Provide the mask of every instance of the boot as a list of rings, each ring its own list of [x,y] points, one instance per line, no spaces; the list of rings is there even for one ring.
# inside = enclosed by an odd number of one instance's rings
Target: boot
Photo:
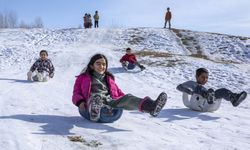
[[[142,72],[144,70],[147,69],[142,65],[139,66]]]
[[[155,101],[151,100],[150,98],[146,98],[146,99],[143,103],[141,107],[142,112],[150,113],[155,109],[156,105]]]
[[[162,109],[164,106],[167,100],[167,94],[163,92],[162,92],[155,101],[154,101],[149,98],[146,99],[143,103],[141,108],[143,112],[149,113],[151,116],[156,117]]]
[[[162,92],[158,97],[155,102],[156,105],[154,110],[151,112],[149,113],[154,117],[156,117],[160,112],[166,103],[167,99],[167,94],[164,92]]]
[[[239,94],[235,93],[232,94],[231,98],[231,102],[234,107],[237,107],[240,103],[246,99],[247,95],[248,94],[244,91],[240,93]]]
[[[208,88],[207,95],[207,100],[208,104],[213,104],[215,100],[215,94],[214,90],[210,88],[209,90]]]
[[[91,97],[89,101],[88,110],[89,110],[90,120],[93,121],[97,122],[99,120],[100,116],[101,109],[103,105],[103,101],[100,95],[96,95],[92,97]]]

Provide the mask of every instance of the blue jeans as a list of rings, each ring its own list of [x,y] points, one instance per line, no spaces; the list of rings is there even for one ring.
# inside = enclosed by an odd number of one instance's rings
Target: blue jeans
[[[129,63],[127,67],[127,69],[131,70],[135,68],[136,66],[136,64]]]
[[[96,122],[101,123],[111,123],[117,120],[122,116],[123,110],[124,109],[118,108],[113,108],[111,113],[110,113],[108,108],[104,107],[101,110],[101,112],[99,120]],[[90,120],[90,117],[89,112],[83,111],[82,112],[79,108],[79,112],[81,116],[88,120]]]

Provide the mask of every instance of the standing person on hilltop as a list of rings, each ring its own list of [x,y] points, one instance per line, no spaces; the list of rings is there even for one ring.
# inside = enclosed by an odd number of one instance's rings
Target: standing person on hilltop
[[[95,15],[93,16],[94,20],[94,27],[97,28],[99,27],[99,18],[98,11],[95,11]]]
[[[165,17],[165,21],[164,28],[166,28],[166,25],[168,21],[169,29],[171,29],[171,21],[172,15],[169,7],[168,6],[167,11]]]
[[[88,20],[87,16],[88,17],[86,12],[83,18],[84,23],[84,27],[85,29],[88,28]]]
[[[163,92],[160,94],[156,100],[153,100],[149,97],[140,98],[135,96],[131,94],[124,94],[117,84],[116,84],[114,76],[108,70],[108,60],[104,55],[100,54],[96,54],[92,56],[87,66],[83,70],[81,74],[76,77],[76,79],[73,90],[73,94],[72,99],[73,103],[77,106],[81,115],[82,116],[87,119],[96,122],[112,122],[119,119],[120,115],[116,116],[116,111],[113,115],[113,109],[137,110],[143,112],[148,113],[155,118],[160,112],[164,106],[167,100],[167,94]],[[110,110],[110,117],[102,111],[104,107],[108,107]]]
[[[131,52],[131,48],[127,48],[126,50],[126,54],[122,56],[122,58],[120,60],[121,64],[122,62],[122,67],[126,70],[131,70],[135,68],[137,65],[141,70],[142,71],[146,69],[146,68],[137,61],[135,54]]]
[[[92,28],[92,24],[93,26],[92,21],[91,14],[88,14],[87,16],[88,24],[88,28]]]

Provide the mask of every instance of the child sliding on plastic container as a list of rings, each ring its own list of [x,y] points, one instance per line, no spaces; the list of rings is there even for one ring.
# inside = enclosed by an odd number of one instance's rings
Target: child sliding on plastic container
[[[120,118],[121,114],[121,110],[136,110],[148,113],[153,116],[156,117],[165,105],[167,98],[167,93],[162,92],[155,101],[148,97],[140,98],[130,94],[124,94],[119,88],[115,82],[114,77],[111,73],[107,71],[108,65],[108,60],[104,55],[100,54],[95,54],[90,60],[86,68],[83,70],[81,74],[77,76],[74,86],[72,101],[79,109],[80,114],[85,118],[97,122],[111,122],[115,121]]]
[[[244,91],[243,91],[239,93],[234,93],[231,91],[225,88],[221,88],[216,90],[214,90],[211,88],[207,89],[204,87],[208,80],[208,77],[209,73],[207,69],[203,68],[200,68],[196,70],[196,82],[194,81],[188,81],[181,84],[176,87],[179,91],[183,92],[183,101],[184,105],[191,109],[199,111],[208,112],[216,111],[220,106],[222,98],[223,99],[232,103],[233,106],[236,107],[243,101],[246,99],[247,95],[248,94]],[[192,95],[190,99],[189,100],[188,95]]]
[[[47,81],[51,78],[53,78],[55,69],[50,59],[48,59],[48,52],[45,50],[41,50],[40,53],[40,58],[34,63],[30,69],[30,70],[27,74],[27,80],[32,81],[46,82]]]

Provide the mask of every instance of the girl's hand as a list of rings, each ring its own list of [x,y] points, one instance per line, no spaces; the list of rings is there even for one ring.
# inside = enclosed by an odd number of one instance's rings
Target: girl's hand
[[[83,111],[86,111],[85,104],[85,102],[83,102],[79,105],[79,109]]]

